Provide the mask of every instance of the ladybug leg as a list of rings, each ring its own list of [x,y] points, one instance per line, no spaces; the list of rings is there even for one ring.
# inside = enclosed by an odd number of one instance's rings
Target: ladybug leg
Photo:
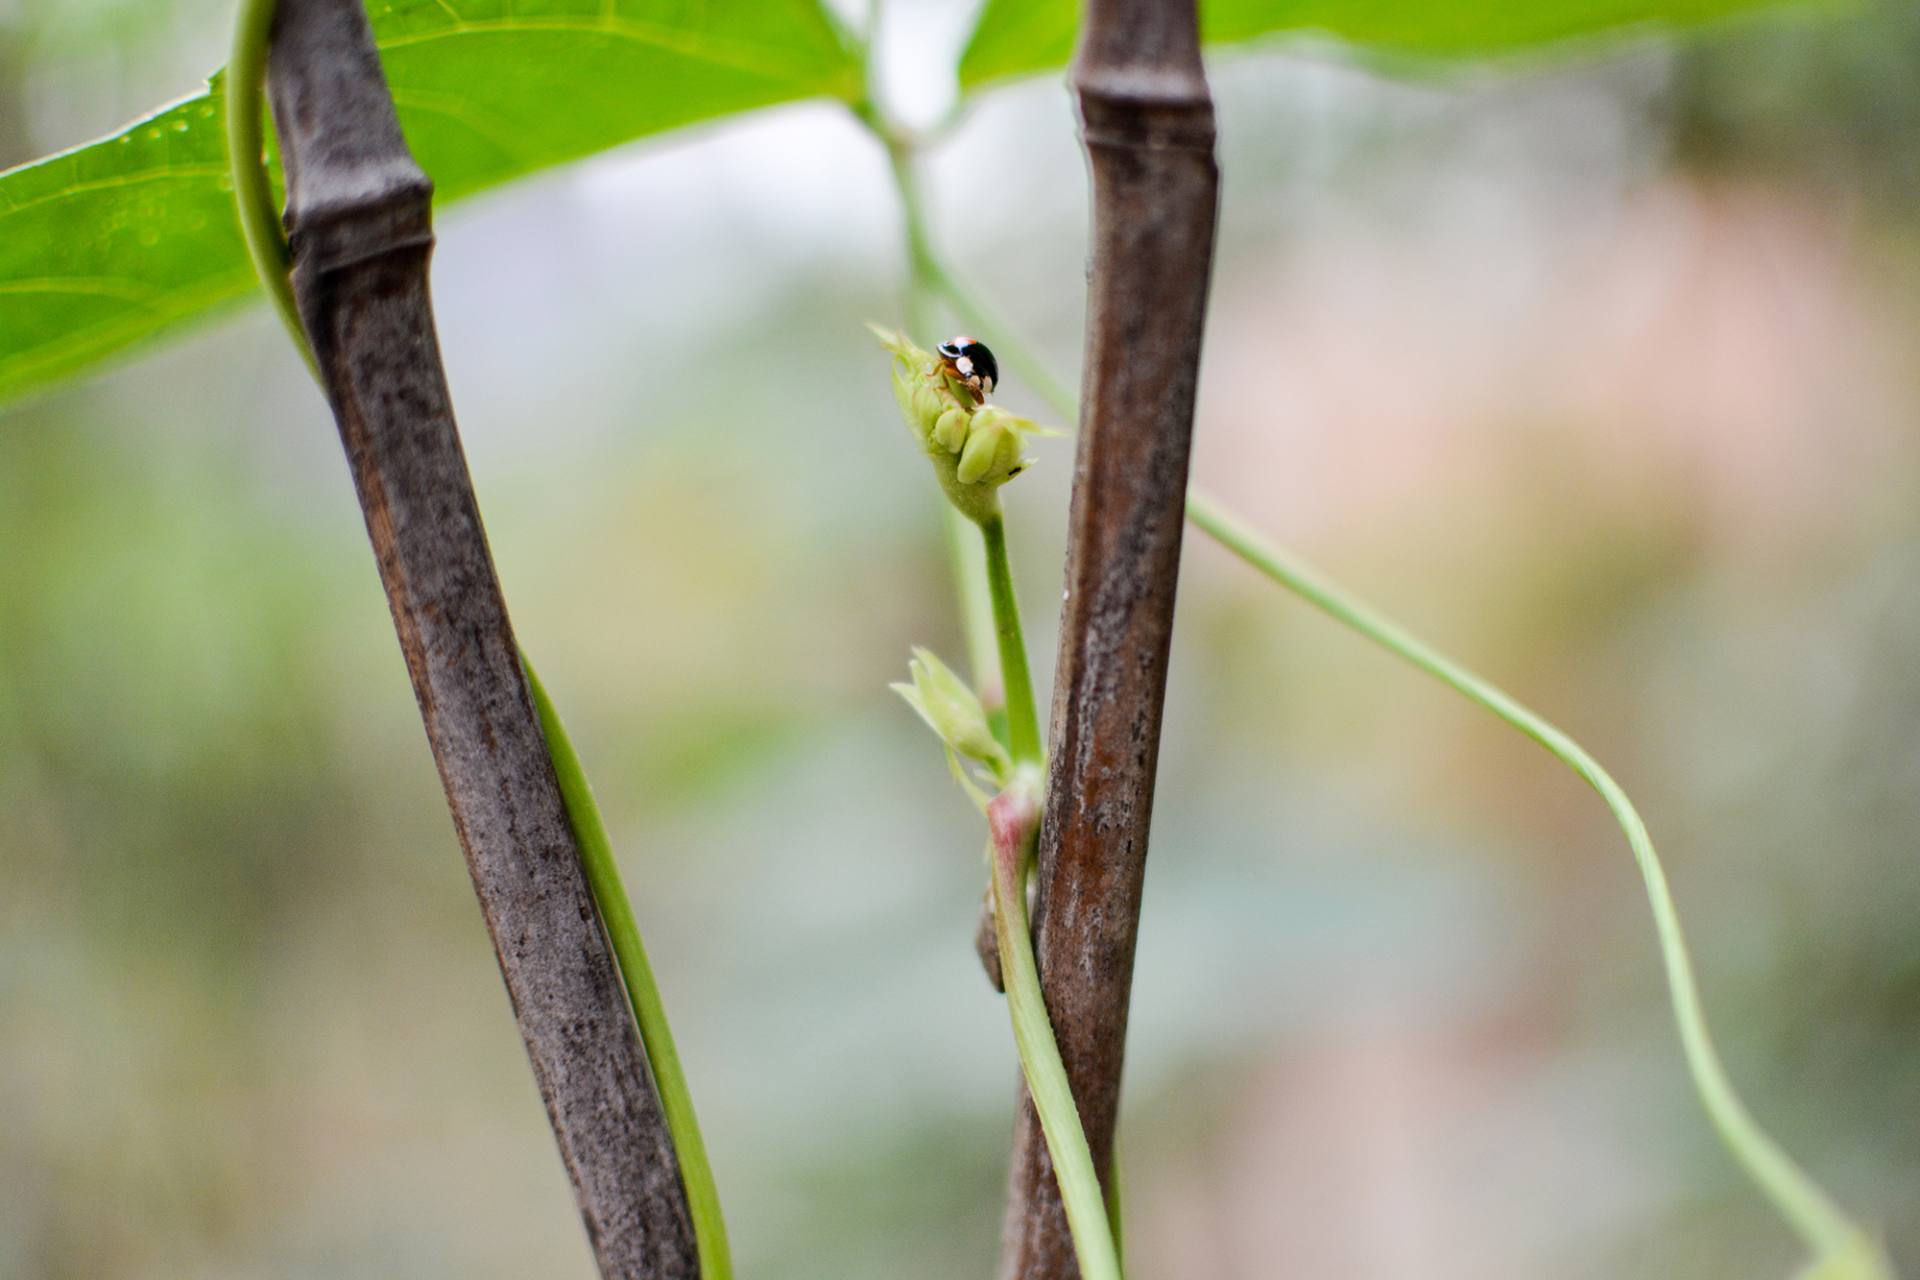
[[[971,401],[976,407],[985,402],[985,396],[980,388],[978,376],[964,377],[951,362],[943,362],[938,368],[955,394]]]

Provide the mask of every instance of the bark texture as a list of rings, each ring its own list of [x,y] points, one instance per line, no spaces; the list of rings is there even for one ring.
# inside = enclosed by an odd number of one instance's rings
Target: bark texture
[[[287,212],[296,295],[343,441],[428,737],[514,1012],[602,1276],[625,1280],[678,1280],[698,1275],[692,1232],[677,1165],[641,1045],[585,880],[572,833],[527,689],[453,416],[428,296],[431,183],[412,159],[401,134],[361,0],[282,0],[272,38],[268,85],[289,184]]]
[[[1217,195],[1213,111],[1201,60],[1194,0],[1090,0],[1071,72],[1092,183],[1092,225],[1087,334],[1063,607],[1049,745],[1050,781],[1039,845],[1034,937],[1045,998],[1097,1168],[1110,1169],[1176,589],[1192,418],[1215,230]],[[1038,1119],[1022,1091],[1000,1268],[1003,1280],[1065,1280],[1078,1275],[1065,1216]]]

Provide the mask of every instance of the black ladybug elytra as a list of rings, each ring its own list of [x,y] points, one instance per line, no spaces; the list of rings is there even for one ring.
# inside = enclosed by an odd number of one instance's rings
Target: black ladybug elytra
[[[993,390],[998,378],[997,362],[991,351],[982,343],[970,336],[960,335],[941,343],[937,349],[944,371],[971,390],[979,400],[984,401]]]

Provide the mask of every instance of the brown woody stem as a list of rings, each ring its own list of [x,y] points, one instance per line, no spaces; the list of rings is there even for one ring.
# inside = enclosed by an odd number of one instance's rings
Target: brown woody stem
[[[428,737],[514,1011],[603,1278],[681,1280],[699,1275],[691,1225],[667,1127],[583,873],[579,852],[523,675],[454,420],[428,297],[431,184],[406,150],[361,0],[282,0],[272,31],[268,82],[288,180],[288,221],[297,305],[341,434]]]
[[[1090,0],[1071,72],[1092,179],[1092,251],[1082,397],[1049,752],[1050,770],[1036,872],[1036,952],[1047,1006],[1097,1169],[1110,1171],[1181,541],[1191,426],[1215,228],[1217,192],[1213,111],[1201,61],[1194,0]],[[1023,1095],[1016,1136],[1001,1272],[1002,1280],[1064,1280],[1077,1274],[1067,1223],[1035,1112]]]

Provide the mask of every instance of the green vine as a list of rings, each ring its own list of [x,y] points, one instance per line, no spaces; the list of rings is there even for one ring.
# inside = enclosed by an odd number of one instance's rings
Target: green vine
[[[1026,910],[1026,887],[1032,864],[1038,813],[1038,777],[1031,773],[997,798],[989,815],[992,837],[988,845],[995,912],[995,930],[1010,1018],[1023,1073],[1052,1159],[1079,1268],[1084,1280],[1121,1280],[1117,1223],[1109,1214],[1044,1000]]]
[[[653,1075],[687,1195],[702,1280],[730,1280],[734,1270],[718,1190],[665,1009],[595,796],[565,727],[524,651],[520,656],[592,894],[614,951]]]
[[[1016,764],[1041,764],[1043,748],[1017,599],[1013,585],[1003,518],[997,515],[980,526],[999,663],[1003,675],[1010,751]]]
[[[319,372],[299,314],[289,275],[290,259],[265,160],[265,111],[264,90],[269,37],[277,0],[241,0],[227,69],[221,79],[224,101],[228,164],[242,236],[259,281],[273,303],[275,313],[317,382]]]
[[[1340,623],[1450,687],[1543,746],[1597,791],[1620,827],[1640,870],[1655,926],[1685,1062],[1700,1102],[1729,1153],[1814,1256],[1804,1280],[1895,1280],[1893,1266],[1872,1236],[1854,1222],[1759,1124],[1739,1096],[1725,1070],[1707,1025],[1692,962],[1664,869],[1641,817],[1617,781],[1571,737],[1488,681],[1450,659],[1249,529],[1204,492],[1189,488],[1185,511],[1193,524],[1265,576]],[[1005,326],[994,323],[929,246],[925,248],[928,278],[966,322],[980,332],[993,334],[997,354],[1031,383],[1054,410],[1069,420],[1078,420],[1077,403],[1069,391]]]

